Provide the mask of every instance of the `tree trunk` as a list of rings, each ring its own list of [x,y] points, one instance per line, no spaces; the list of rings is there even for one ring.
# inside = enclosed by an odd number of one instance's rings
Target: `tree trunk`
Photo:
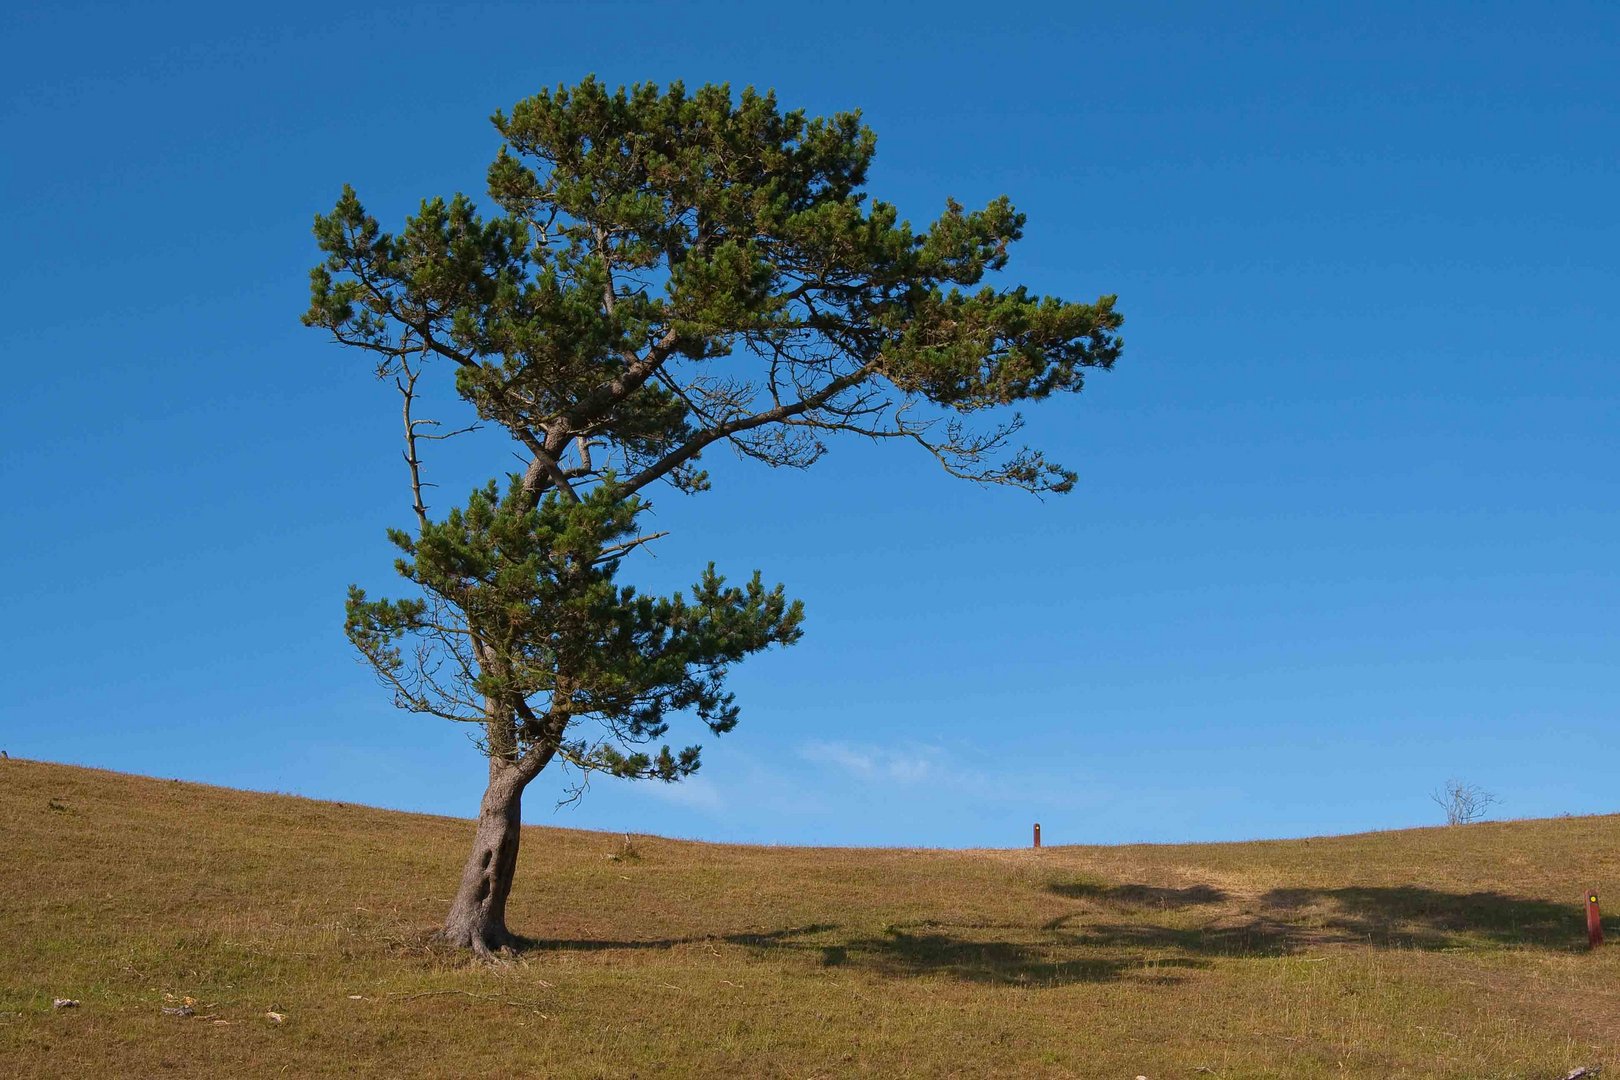
[[[492,760],[489,784],[483,797],[473,848],[441,936],[451,944],[472,949],[484,957],[514,941],[505,924],[505,906],[514,876],[520,841],[520,799],[527,781],[514,766]]]

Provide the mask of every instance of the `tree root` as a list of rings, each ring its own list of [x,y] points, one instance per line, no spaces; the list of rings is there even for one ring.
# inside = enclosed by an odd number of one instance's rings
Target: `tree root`
[[[500,931],[498,936],[469,932],[454,931],[444,927],[433,936],[435,941],[460,949],[469,949],[480,959],[496,964],[507,964],[515,953],[516,937],[506,931]]]

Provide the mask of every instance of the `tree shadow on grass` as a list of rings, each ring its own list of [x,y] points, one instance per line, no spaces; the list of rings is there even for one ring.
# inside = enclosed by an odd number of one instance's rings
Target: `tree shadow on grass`
[[[1072,899],[1089,899],[1112,905],[1168,909],[1220,903],[1228,899],[1227,893],[1208,885],[1199,885],[1183,888],[1152,886],[1140,884],[1108,885],[1086,882],[1074,883],[1052,883],[1048,891]]]
[[[547,939],[515,935],[514,949],[519,953],[553,951],[664,950],[685,946],[719,942],[730,944],[765,947],[790,942],[794,939],[827,933],[839,928],[834,924],[812,924],[771,931],[753,931],[722,935],[696,935],[692,936],[638,939]]]
[[[1441,949],[1483,944],[1567,950],[1586,948],[1585,910],[1573,903],[1563,904],[1490,892],[1454,893],[1408,885],[1391,887],[1297,888],[1272,890],[1261,897],[1261,905],[1275,912],[1303,914],[1308,922],[1319,918],[1324,928],[1345,940],[1395,947]]]
[[[657,950],[722,943],[747,947],[763,954],[797,953],[822,966],[844,968],[898,978],[936,976],[976,983],[1037,988],[1128,979],[1162,984],[1180,980],[1173,970],[1208,967],[1209,961],[1195,958],[1144,959],[1104,956],[1040,934],[1034,926],[1026,928],[1036,941],[979,940],[930,920],[910,927],[886,927],[877,935],[840,934],[836,924],[815,924],[765,932],[747,932],[722,935],[618,940],[521,938],[516,950],[523,954],[556,951]],[[978,926],[959,929],[968,932],[997,928]]]
[[[1068,919],[1054,920],[1053,929],[1063,929],[1063,938],[1075,946],[1104,949],[1164,950],[1169,952],[1196,956],[1249,957],[1286,955],[1307,945],[1307,937],[1296,927],[1262,918],[1244,918],[1193,928],[1168,927],[1149,924],[1117,923],[1094,924],[1071,930],[1055,925],[1066,923]],[[1319,937],[1308,943],[1322,944]]]
[[[1280,955],[1323,944],[1341,943],[1430,950],[1493,946],[1568,951],[1586,948],[1584,912],[1580,906],[1519,897],[1494,892],[1454,893],[1409,885],[1388,887],[1299,888],[1274,889],[1234,911],[1215,912],[1204,926],[1170,927],[1128,922],[1096,922],[1084,911],[1070,913],[1048,922],[1043,929],[1063,933],[1075,944],[1102,947],[1127,946],[1174,950],[1196,955]],[[1114,909],[1133,908],[1145,912],[1219,903],[1228,899],[1218,890],[1203,885],[1181,890],[1142,886],[1049,885],[1049,891],[1071,898],[1097,900]]]
[[[824,952],[824,964],[848,964],[893,977],[944,976],[972,983],[1039,988],[1123,980],[1163,984],[1182,981],[1176,969],[1209,968],[1209,960],[1189,957],[1152,958],[1086,955],[1065,942],[980,941],[939,932],[915,933],[892,928],[882,936],[862,938]]]
[[[1567,951],[1586,947],[1581,907],[1490,892],[1452,893],[1415,886],[1276,889],[1254,898],[1234,897],[1208,884],[1185,887],[1052,883],[1048,892],[1085,903],[1082,908],[1046,922],[949,925],[930,920],[886,927],[876,933],[859,933],[826,923],[727,934],[635,939],[521,939],[519,952],[645,950],[724,944],[743,947],[762,955],[798,955],[810,963],[897,978],[936,977],[981,984],[1039,988],[1119,981],[1174,983],[1224,957],[1282,956],[1331,943],[1417,949],[1517,947]],[[1179,927],[1128,918],[1174,911]],[[1620,933],[1620,920],[1608,920],[1608,929]]]

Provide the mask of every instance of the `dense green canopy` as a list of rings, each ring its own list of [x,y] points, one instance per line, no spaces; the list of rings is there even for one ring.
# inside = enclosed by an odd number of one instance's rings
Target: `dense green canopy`
[[[801,608],[758,580],[735,589],[709,569],[688,596],[647,597],[615,582],[623,557],[649,539],[636,530],[646,487],[660,481],[694,492],[709,486],[699,458],[716,441],[770,465],[810,466],[836,430],[922,445],[953,475],[1041,492],[1067,491],[1075,474],[1010,440],[1022,420],[998,408],[982,427],[967,423],[972,413],[1081,389],[1085,368],[1109,368],[1121,350],[1112,296],[1077,304],[983,281],[1004,266],[1025,222],[1004,197],[975,212],[954,203],[920,232],[862,191],[876,141],[855,112],[811,120],[750,89],[641,85],[613,92],[591,78],[576,87],[542,92],[493,118],[505,142],[487,174],[491,213],[464,196],[426,201],[397,234],[384,232],[349,188],[315,229],[325,261],[314,270],[307,322],[372,355],[405,396],[407,450],[418,529],[390,534],[404,555],[397,566],[421,595],[393,602],[350,591],[347,632],[408,709],[484,724],[489,752],[531,776],[557,755],[581,767],[671,780],[698,767],[697,748],[647,755],[634,747],[664,735],[668,714],[691,709],[717,733],[736,723],[737,708],[721,687],[727,666],[751,652],[798,638]],[[519,442],[527,467],[435,521],[422,504],[419,441],[430,436],[411,412],[417,380],[433,360],[450,365],[460,397]]]

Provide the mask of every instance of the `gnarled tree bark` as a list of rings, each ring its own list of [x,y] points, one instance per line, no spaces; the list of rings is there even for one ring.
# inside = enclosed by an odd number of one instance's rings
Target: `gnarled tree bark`
[[[441,935],[450,944],[471,949],[485,957],[515,942],[505,922],[505,908],[514,876],[521,837],[521,795],[528,782],[518,767],[498,759],[491,759],[489,783],[482,800],[473,847],[466,863],[459,888]]]

